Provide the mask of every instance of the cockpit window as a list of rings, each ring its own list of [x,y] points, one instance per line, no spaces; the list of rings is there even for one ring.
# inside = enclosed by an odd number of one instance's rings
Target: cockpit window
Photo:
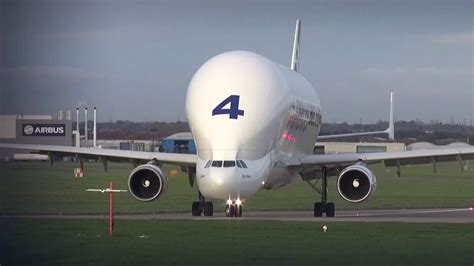
[[[235,167],[236,164],[235,161],[224,161],[224,167]]]
[[[236,163],[237,163],[237,167],[242,168],[248,168],[246,164],[243,160],[237,160]]]
[[[210,159],[206,164],[204,168],[208,168],[211,164],[212,162]]]
[[[240,160],[237,160],[236,163],[238,168],[243,168],[240,162]]]
[[[212,167],[222,167],[222,161],[212,161]]]

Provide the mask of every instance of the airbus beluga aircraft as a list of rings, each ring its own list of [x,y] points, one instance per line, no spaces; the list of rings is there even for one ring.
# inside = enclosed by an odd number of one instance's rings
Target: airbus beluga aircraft
[[[296,26],[290,68],[280,65],[256,53],[245,51],[232,51],[215,56],[199,68],[189,84],[186,99],[186,114],[197,148],[197,155],[116,150],[78,147],[20,144],[0,144],[4,148],[35,150],[52,155],[76,155],[82,164],[83,158],[96,158],[103,162],[121,160],[134,162],[136,167],[129,176],[128,183],[130,194],[138,200],[147,202],[159,199],[164,194],[169,180],[161,168],[163,164],[177,165],[187,172],[191,186],[197,182],[199,194],[198,200],[192,203],[192,216],[213,216],[213,201],[222,200],[226,203],[225,214],[229,217],[241,217],[243,204],[261,189],[276,189],[300,180],[321,180],[321,189],[316,189],[321,196],[321,201],[314,203],[314,217],[335,216],[335,205],[327,200],[327,177],[337,176],[337,190],[344,200],[355,203],[365,201],[376,190],[376,177],[366,164],[383,162],[387,166],[395,166],[400,174],[400,165],[429,163],[434,164],[444,161],[461,161],[474,159],[474,148],[468,148],[358,154],[313,155],[314,144],[319,139],[387,133],[393,140],[393,110],[391,102],[389,127],[385,131],[323,136],[319,136],[322,116],[320,101],[313,87],[298,71],[300,24],[298,19]]]

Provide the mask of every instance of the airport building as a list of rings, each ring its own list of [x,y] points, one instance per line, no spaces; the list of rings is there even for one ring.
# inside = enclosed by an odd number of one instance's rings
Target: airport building
[[[173,153],[183,153],[196,154],[196,148],[194,140],[191,132],[180,132],[182,133],[177,133],[167,137],[161,140],[160,151],[164,152]]]
[[[315,154],[330,154],[353,153],[361,153],[384,152],[396,152],[405,151],[406,147],[404,143],[388,142],[316,142],[313,152]]]
[[[414,150],[431,149],[435,149],[454,148],[465,148],[472,147],[472,146],[466,143],[462,142],[454,142],[447,145],[437,145],[427,142],[416,142],[407,146],[407,150]]]
[[[406,147],[404,143],[384,142],[316,142],[313,154],[327,154],[350,153],[387,152],[392,152],[405,151]],[[196,153],[196,146],[191,132],[180,132],[182,133],[177,133],[161,140],[160,151],[171,153]]]
[[[60,120],[53,119],[52,115],[0,115],[0,142],[5,143],[30,144],[58,145],[67,146],[73,145],[72,126],[72,121],[64,119]],[[27,154],[28,152],[23,151],[1,150],[0,154],[2,158],[12,158],[14,154]]]
[[[97,139],[96,144],[99,148],[108,149],[125,150],[157,152],[158,150],[158,146],[159,142],[154,140],[140,140],[118,139]],[[87,143],[83,139],[81,143],[82,146],[93,147],[93,140],[88,140]]]

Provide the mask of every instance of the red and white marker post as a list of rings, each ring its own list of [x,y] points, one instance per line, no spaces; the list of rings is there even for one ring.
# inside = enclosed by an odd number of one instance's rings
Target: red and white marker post
[[[109,187],[105,189],[86,189],[87,192],[94,192],[109,193],[109,235],[112,236],[113,234],[113,227],[114,223],[113,222],[113,193],[118,192],[127,192],[127,190],[114,190],[112,181],[109,181]]]

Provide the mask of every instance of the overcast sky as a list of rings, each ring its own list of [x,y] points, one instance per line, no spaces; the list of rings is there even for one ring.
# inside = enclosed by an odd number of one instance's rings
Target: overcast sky
[[[60,109],[74,109],[79,105],[98,106],[100,121],[124,119],[139,121],[168,121],[185,120],[184,107],[187,86],[195,71],[209,58],[223,52],[233,50],[251,50],[284,65],[289,65],[295,18],[302,18],[302,29],[300,65],[301,72],[314,86],[321,100],[324,121],[369,122],[387,120],[389,90],[395,91],[397,120],[410,120],[471,121],[474,113],[473,61],[474,57],[474,2],[470,0],[425,1],[421,0],[397,1],[393,0],[257,1],[120,1],[104,0],[92,1],[42,0],[20,1],[0,0],[0,113],[51,114]]]

